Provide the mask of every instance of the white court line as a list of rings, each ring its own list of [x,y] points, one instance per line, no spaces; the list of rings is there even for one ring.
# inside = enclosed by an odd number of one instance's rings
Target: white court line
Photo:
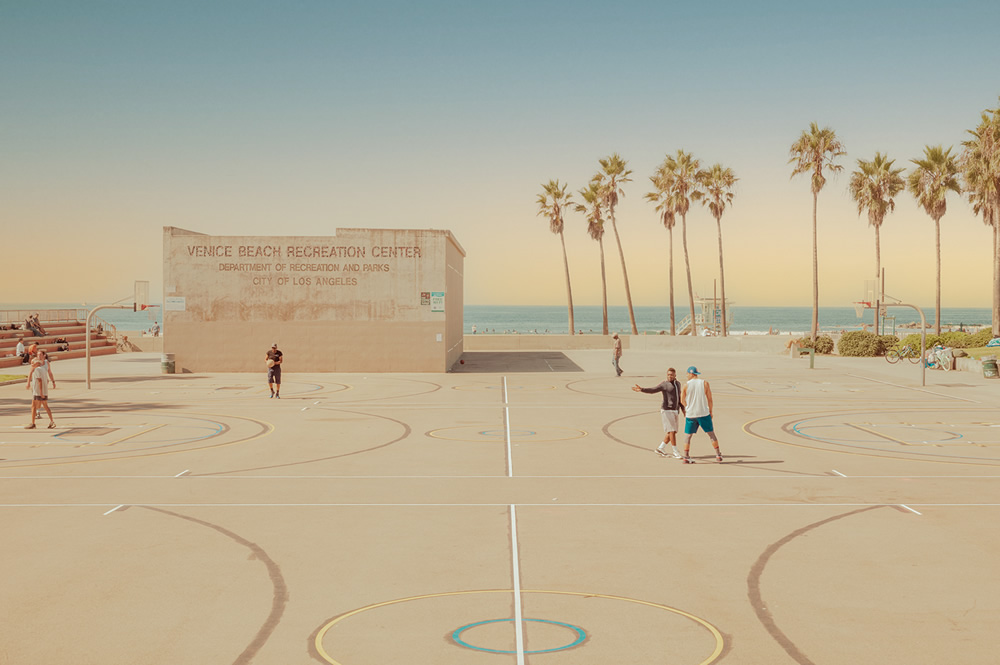
[[[506,444],[507,464],[507,477],[513,477],[513,469],[512,450],[510,434],[509,408],[507,405],[507,392],[506,377],[503,376],[502,393],[504,404],[504,428]]]
[[[700,503],[694,504],[672,503],[550,503],[517,503],[522,507],[536,507],[635,508],[641,507],[656,508],[740,508],[812,508],[895,507],[903,504],[869,503],[758,503],[752,504],[730,503]],[[190,507],[261,508],[359,507],[368,508],[399,507],[491,507],[508,507],[510,503],[270,503],[164,503],[135,501],[117,506],[113,511],[126,505],[164,507]],[[0,508],[60,508],[107,507],[106,503],[25,503],[21,504],[0,504]],[[966,508],[1000,508],[1000,503],[930,503],[924,502],[919,505],[937,508],[949,507]]]
[[[185,470],[179,473],[174,476],[175,478],[180,477],[190,472],[190,470]]]
[[[308,409],[310,407],[304,407],[300,410],[303,411],[304,411]]]
[[[524,665],[524,645],[520,579],[519,560],[519,551],[517,537],[517,529],[515,505],[510,504],[512,561],[512,572],[513,582],[515,638],[518,665]]]
[[[978,404],[982,404],[982,402],[978,401],[935,392],[921,388],[896,384],[867,377],[858,375],[848,374],[850,376],[886,385],[923,392],[931,395]]]
[[[657,475],[520,475],[520,479],[655,479],[672,480],[680,478],[700,482],[737,481],[749,479],[758,480],[817,480],[830,479],[827,474],[800,475],[784,475],[696,476],[682,473]],[[502,478],[507,476],[492,475],[280,475],[206,475],[192,476],[191,479],[220,480],[276,480],[327,479],[348,480],[352,479],[369,480],[402,480],[406,479],[453,480]],[[154,475],[51,476],[41,475],[0,476],[0,481],[37,480],[49,479],[70,481],[90,479],[105,480],[128,479],[159,479],[174,478],[179,476]],[[997,480],[1000,475],[862,475],[848,476],[840,474],[844,478],[891,480],[905,479],[909,481],[926,479]],[[20,467],[9,467],[1,470],[12,470]]]
[[[312,404],[316,405],[320,404],[320,401],[316,401]]]
[[[104,513],[103,515],[106,516],[111,513],[116,511],[124,506],[124,504],[121,504]]]
[[[904,504],[899,504],[901,507],[917,515],[921,515],[923,514],[915,510]]]
[[[839,476],[847,478],[845,477],[848,477],[844,474],[843,474],[835,469],[831,471]]]

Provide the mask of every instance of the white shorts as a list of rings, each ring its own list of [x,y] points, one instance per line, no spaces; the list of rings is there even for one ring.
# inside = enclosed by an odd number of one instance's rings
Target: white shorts
[[[670,411],[661,409],[661,419],[663,427],[665,433],[678,431],[678,419],[679,411]]]

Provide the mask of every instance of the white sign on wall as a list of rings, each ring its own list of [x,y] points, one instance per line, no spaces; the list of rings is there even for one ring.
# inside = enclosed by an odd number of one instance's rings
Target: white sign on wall
[[[445,312],[445,292],[431,292],[431,312]]]
[[[186,311],[186,301],[184,296],[166,296],[164,299],[164,311]]]

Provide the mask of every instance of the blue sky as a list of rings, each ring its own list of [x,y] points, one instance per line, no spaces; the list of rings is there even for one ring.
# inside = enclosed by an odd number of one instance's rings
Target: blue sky
[[[23,294],[15,279],[3,279],[0,301],[100,300],[129,293],[133,279],[148,279],[160,290],[161,226],[173,225],[213,234],[326,235],[341,227],[450,228],[467,251],[465,292],[469,304],[561,304],[565,290],[559,245],[534,210],[540,184],[553,177],[582,188],[604,156],[618,151],[635,172],[618,215],[636,305],[665,303],[667,237],[642,195],[664,154],[683,148],[704,160],[731,166],[741,178],[734,207],[723,219],[728,293],[742,304],[810,304],[811,201],[806,180],[789,180],[788,147],[812,120],[834,128],[847,147],[844,172],[820,194],[821,304],[839,306],[856,299],[863,273],[874,271],[872,235],[845,193],[854,160],[885,151],[903,167],[928,144],[956,145],[1000,95],[1000,49],[994,47],[1000,4],[984,2],[571,3],[341,2],[0,2],[0,193],[4,228],[43,232],[53,266]],[[989,306],[989,233],[956,196],[945,218],[944,306]],[[933,225],[906,194],[883,229],[883,262],[900,298],[933,302]],[[599,258],[580,218],[566,224],[575,299],[581,304],[600,303]],[[714,221],[700,208],[689,215],[688,232],[696,291],[710,292],[718,266]],[[611,237],[606,244],[611,303],[625,302]],[[30,269],[29,255],[17,254],[6,263],[11,277]],[[681,289],[684,269],[675,237],[675,280]]]

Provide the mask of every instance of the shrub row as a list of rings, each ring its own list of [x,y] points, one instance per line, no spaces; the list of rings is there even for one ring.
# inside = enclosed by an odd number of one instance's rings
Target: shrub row
[[[841,356],[860,357],[867,357],[884,356],[887,349],[892,347],[900,341],[893,335],[878,335],[865,331],[853,331],[845,333],[841,336],[837,346],[838,352]]]
[[[991,328],[985,328],[974,334],[954,331],[944,333],[940,335],[926,334],[926,348],[930,348],[938,344],[953,348],[975,348],[984,347],[993,337]],[[920,333],[912,333],[903,338],[901,343],[910,345],[914,348],[920,349]]]
[[[803,337],[798,340],[799,346],[802,348],[816,348],[815,349],[816,353],[825,354],[831,354],[834,349],[834,342],[831,336],[819,335],[817,338],[815,347],[813,345],[811,337]]]

